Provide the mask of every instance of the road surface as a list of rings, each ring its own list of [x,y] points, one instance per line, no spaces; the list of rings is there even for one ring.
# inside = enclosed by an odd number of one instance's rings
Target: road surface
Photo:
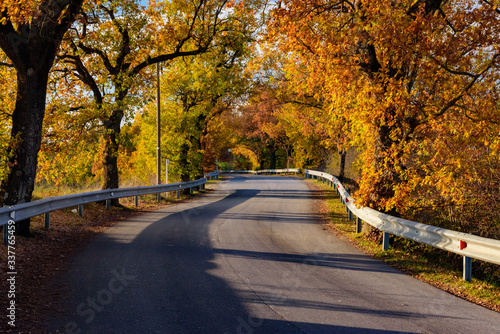
[[[500,333],[500,314],[462,300],[410,277],[366,255],[324,229],[313,209],[312,193],[304,182],[295,178],[267,176],[233,176],[217,185],[219,189],[195,201],[174,206],[139,216],[118,224],[95,239],[72,263],[72,268],[62,280],[68,287],[65,314],[56,316],[49,322],[51,332],[78,333],[374,333]]]

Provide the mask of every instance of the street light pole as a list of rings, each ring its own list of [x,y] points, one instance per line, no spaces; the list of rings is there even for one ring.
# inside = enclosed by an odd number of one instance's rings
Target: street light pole
[[[161,183],[161,136],[160,129],[161,128],[160,109],[160,64],[156,62],[157,86],[157,184],[160,185]],[[158,202],[162,201],[161,200],[161,193],[158,193]]]
[[[160,67],[159,63],[156,64],[157,78],[157,185],[161,184],[161,147],[160,149],[161,143],[161,137],[160,130],[161,126],[160,111],[160,70],[159,66]]]

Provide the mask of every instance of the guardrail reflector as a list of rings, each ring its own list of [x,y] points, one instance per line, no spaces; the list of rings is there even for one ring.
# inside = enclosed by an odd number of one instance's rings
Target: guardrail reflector
[[[461,240],[460,241],[460,250],[462,250],[467,247],[467,243],[465,241]]]

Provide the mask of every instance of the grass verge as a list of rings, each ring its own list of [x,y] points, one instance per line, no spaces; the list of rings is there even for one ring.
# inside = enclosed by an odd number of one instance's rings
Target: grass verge
[[[462,298],[496,311],[500,313],[500,266],[482,263],[481,261],[473,260],[473,278],[471,282],[462,281],[461,262],[461,257],[457,255],[395,236],[391,236],[391,246],[387,252],[382,249],[380,232],[371,230],[367,225],[363,226],[364,233],[356,233],[355,221],[349,221],[345,207],[341,202],[339,197],[333,189],[326,184],[311,180],[306,180],[311,186],[323,192],[323,206],[322,210],[326,217],[329,226],[339,235],[344,237],[357,247],[370,255],[387,263],[401,270],[422,281]],[[483,279],[474,278],[475,275]]]

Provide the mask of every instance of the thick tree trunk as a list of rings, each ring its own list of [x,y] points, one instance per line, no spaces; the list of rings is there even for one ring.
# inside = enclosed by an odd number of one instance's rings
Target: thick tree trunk
[[[118,109],[112,112],[112,116],[104,122],[105,130],[103,137],[102,164],[104,169],[102,189],[115,189],[119,188],[119,179],[118,162],[119,146],[118,137],[121,131],[121,122],[124,114],[122,110]],[[119,206],[118,198],[111,201],[112,206]]]
[[[102,164],[104,169],[102,189],[115,189],[119,187],[119,178],[117,162],[118,162],[118,155],[119,145],[117,141],[117,134],[113,132],[103,134],[103,141]]]
[[[37,155],[40,149],[42,136],[42,126],[45,110],[45,104],[48,72],[43,69],[35,69],[29,66],[24,73],[18,70],[17,81],[17,86],[18,90],[16,106],[12,118],[12,122],[11,137],[13,141],[13,145],[9,152],[12,156],[9,160],[10,171],[7,179],[3,180],[1,188],[2,192],[2,205],[14,205],[19,203],[30,202],[34,188],[37,164]],[[21,235],[29,235],[30,227],[30,220],[16,222],[16,234]]]
[[[11,61],[17,72],[17,98],[12,120],[11,139],[14,145],[10,149],[11,157],[8,162],[10,170],[6,180],[2,180],[0,192],[0,205],[12,205],[31,201],[36,176],[37,156],[41,145],[43,120],[45,112],[45,104],[48,76],[53,64],[57,50],[64,35],[74,21],[81,8],[83,0],[47,0],[40,3],[29,23],[19,24],[13,24],[9,15],[9,5],[0,12],[0,18],[4,21],[0,26],[0,46]],[[16,222],[16,235],[29,235],[30,221]]]

